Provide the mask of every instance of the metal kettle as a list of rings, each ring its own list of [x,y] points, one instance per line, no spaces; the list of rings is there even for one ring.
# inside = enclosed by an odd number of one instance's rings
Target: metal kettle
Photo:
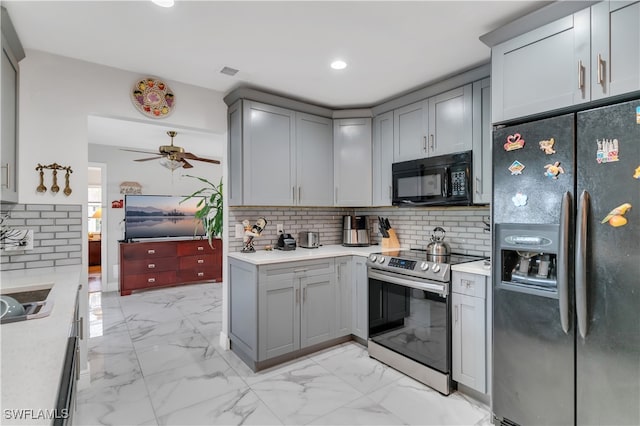
[[[446,231],[441,227],[435,227],[431,236],[431,241],[428,245],[426,249],[427,255],[427,260],[429,261],[441,263],[448,262],[451,251],[449,246],[444,240]]]

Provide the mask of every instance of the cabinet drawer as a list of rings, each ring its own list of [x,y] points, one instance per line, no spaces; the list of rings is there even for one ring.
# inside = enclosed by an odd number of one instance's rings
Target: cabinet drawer
[[[326,274],[333,274],[335,271],[335,262],[334,257],[320,260],[308,261],[289,262],[259,267],[260,274],[267,278],[276,276],[280,279],[284,279],[288,275],[294,275],[297,277],[307,277]]]
[[[211,248],[207,240],[197,240],[195,241],[182,241],[178,242],[178,246],[177,251],[179,256],[184,256],[202,254],[212,254],[216,246],[217,241],[214,241],[214,249]]]
[[[178,265],[177,258],[173,257],[167,258],[144,259],[134,260],[127,260],[125,269],[124,267],[122,273],[126,276],[151,272],[174,271],[176,270]]]
[[[153,259],[173,256],[177,255],[176,245],[169,242],[159,242],[157,243],[143,243],[121,244],[122,255],[125,260],[146,259]]]
[[[213,266],[215,261],[213,255],[196,255],[192,256],[186,256],[180,257],[179,264],[180,270],[187,269],[211,269]]]
[[[165,271],[163,272],[159,272],[142,274],[138,274],[127,276],[124,280],[124,290],[131,290],[140,289],[158,286],[172,285],[176,283],[176,271]]]
[[[486,277],[482,275],[459,272],[453,272],[452,277],[452,292],[482,298],[482,299],[486,298]]]
[[[216,277],[215,270],[212,266],[204,267],[179,271],[178,276],[180,282],[190,282],[206,280],[210,280],[219,279],[219,277]]]

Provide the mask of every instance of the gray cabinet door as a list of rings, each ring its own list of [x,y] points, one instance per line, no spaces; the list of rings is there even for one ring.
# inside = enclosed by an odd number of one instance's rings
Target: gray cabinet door
[[[260,361],[291,352],[300,348],[300,290],[299,279],[295,277],[294,268],[284,269],[284,268],[272,274],[260,272],[259,299],[259,334],[258,338],[259,344],[258,360]]]
[[[295,189],[295,113],[290,110],[250,101],[244,101],[243,110],[243,135],[244,139],[243,154],[243,187],[244,205],[293,205]]]
[[[558,20],[496,46],[492,49],[492,119],[494,123],[582,103],[590,100],[590,11],[588,8]]]
[[[368,338],[368,284],[366,258],[361,256],[354,256],[352,264],[353,288],[353,293],[352,297],[353,303],[352,307],[353,311],[353,329],[352,334],[366,341]]]
[[[472,85],[468,84],[433,97],[428,100],[429,104],[428,108],[429,116],[428,156],[434,156],[472,150]]]
[[[335,317],[337,320],[337,337],[348,335],[352,333],[352,294],[353,290],[352,269],[352,257],[341,257],[336,260],[336,273],[337,277],[336,292],[336,300],[335,304],[336,308]]]
[[[428,123],[428,101],[425,100],[411,104],[401,108],[394,110],[394,154],[393,161],[398,162],[421,158],[428,156],[427,145]]]
[[[594,100],[640,90],[640,2],[616,1],[604,1],[591,7],[592,55],[591,78],[592,86],[592,99]]]
[[[18,64],[3,36],[2,37],[1,78],[1,112],[0,125],[1,129],[0,174],[0,199],[4,202],[18,202],[17,175],[17,140]]]
[[[394,121],[393,110],[373,118],[373,162],[372,166],[373,184],[373,206],[392,206],[392,176],[394,125]]]
[[[491,201],[492,187],[492,165],[491,108],[491,95],[490,78],[473,83],[473,153],[472,157],[473,165],[473,200],[474,204],[489,204]]]
[[[333,124],[331,119],[302,113],[296,113],[296,144],[297,156],[296,169],[297,185],[294,197],[297,205],[306,206],[333,206]]]
[[[230,336],[234,346],[239,348],[254,360],[258,360],[258,296],[257,292],[258,286],[257,267],[249,263],[240,261],[233,259],[229,259],[229,328]]]
[[[486,393],[486,364],[485,299],[456,293],[452,293],[452,375],[454,380],[482,393]]]
[[[302,306],[300,316],[300,341],[301,347],[306,347],[329,340],[336,336],[336,319],[331,308],[335,305],[336,296],[335,293],[335,273],[312,276],[306,276],[300,279],[300,288],[302,295]]]
[[[229,206],[237,206],[242,205],[243,201],[242,190],[243,192],[243,156],[242,113],[243,115],[242,104],[243,100],[238,100],[228,108],[228,139],[227,162],[227,202]]]
[[[355,207],[365,207],[371,205],[372,197],[372,160],[371,119],[367,118],[357,118],[353,119],[334,119],[334,200],[336,206]]]

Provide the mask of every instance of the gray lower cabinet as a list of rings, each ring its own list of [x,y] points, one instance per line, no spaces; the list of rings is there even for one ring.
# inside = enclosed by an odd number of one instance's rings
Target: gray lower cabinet
[[[472,185],[473,189],[473,204],[490,204],[492,195],[492,156],[491,93],[490,78],[487,78],[473,83],[473,152],[472,159],[473,181]]]
[[[358,256],[354,256],[352,263],[352,283],[351,287],[352,291],[352,334],[366,342],[368,338],[368,323],[369,319],[368,312],[368,282],[366,261],[367,257]]]
[[[487,282],[491,282],[485,276],[453,271],[452,276],[452,376],[455,381],[479,392],[486,395],[489,391],[490,369],[490,334],[491,322],[487,307]]]
[[[330,273],[325,273],[321,275],[305,277],[300,278],[300,290],[301,294],[300,311],[300,321],[301,325],[300,334],[300,347],[303,348],[327,341],[337,336],[337,329],[336,316],[332,314],[330,307],[336,306],[336,278],[335,274],[332,270]]]
[[[352,312],[353,310],[353,303],[355,303],[353,288],[353,257],[349,256],[345,256],[336,258],[336,269],[337,283],[336,296],[336,312],[335,317],[337,320],[337,333],[338,337],[352,334],[353,318]]]
[[[373,156],[372,168],[373,186],[373,206],[392,206],[392,176],[394,124],[394,116],[393,111],[389,111],[373,118],[373,140],[372,144]]]

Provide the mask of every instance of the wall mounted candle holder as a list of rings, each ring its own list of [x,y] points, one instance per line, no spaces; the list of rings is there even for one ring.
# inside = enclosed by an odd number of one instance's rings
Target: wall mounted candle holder
[[[39,163],[35,169],[35,170],[39,172],[39,176],[40,180],[39,184],[36,189],[37,192],[42,193],[46,192],[47,188],[44,184],[44,169],[52,170],[52,185],[50,189],[51,192],[55,193],[59,192],[60,188],[57,182],[57,174],[58,170],[65,170],[65,186],[62,192],[68,197],[72,192],[69,181],[70,179],[70,174],[73,172],[70,166],[63,166],[56,163],[53,163],[49,165],[43,165]]]

